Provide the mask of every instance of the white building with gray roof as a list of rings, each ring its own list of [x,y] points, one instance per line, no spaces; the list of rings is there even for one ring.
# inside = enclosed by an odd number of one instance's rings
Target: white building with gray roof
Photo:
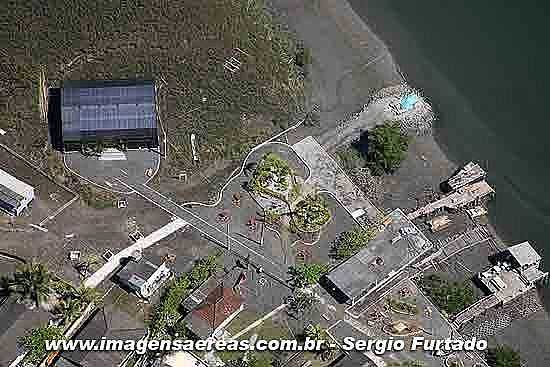
[[[14,177],[8,173],[0,169],[0,210],[12,216],[19,216],[23,210],[27,208],[29,204],[35,197],[34,188],[26,183]]]

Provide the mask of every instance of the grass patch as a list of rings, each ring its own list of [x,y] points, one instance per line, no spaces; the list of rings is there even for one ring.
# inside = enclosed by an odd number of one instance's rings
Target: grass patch
[[[462,283],[449,281],[439,274],[432,274],[421,277],[419,281],[419,286],[437,306],[449,315],[454,315],[465,309],[475,302],[474,292],[472,286],[466,282]]]
[[[132,2],[72,0],[48,1],[29,0],[24,3],[10,2],[4,4],[0,13],[2,66],[0,70],[0,128],[7,130],[18,150],[41,168],[46,168],[49,154],[47,125],[40,115],[38,87],[43,70],[48,86],[60,86],[63,80],[155,79],[159,87],[157,102],[162,124],[169,138],[169,156],[162,173],[171,176],[184,170],[188,172],[200,170],[193,164],[189,134],[193,132],[197,135],[198,155],[203,166],[220,159],[238,161],[254,145],[288,126],[289,122],[302,113],[305,97],[305,82],[300,65],[309,62],[307,52],[264,10],[264,2],[259,0],[169,0],[159,4],[144,0]],[[240,62],[240,68],[232,72],[223,67],[232,56]]]
[[[229,333],[233,335],[239,332],[260,318],[255,312],[245,309],[238,314],[229,324],[226,329]]]

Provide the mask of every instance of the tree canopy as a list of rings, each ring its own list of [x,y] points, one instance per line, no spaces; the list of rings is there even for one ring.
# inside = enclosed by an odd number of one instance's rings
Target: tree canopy
[[[321,264],[313,263],[311,264],[302,264],[297,266],[291,267],[289,271],[292,277],[292,283],[298,288],[317,283],[323,274],[324,274],[328,271],[329,267],[327,264]]]
[[[44,358],[46,354],[46,346],[45,342],[48,340],[59,340],[64,338],[63,333],[61,328],[54,326],[48,326],[44,327],[32,329],[23,337],[18,341],[28,353],[24,360],[36,364]]]
[[[376,235],[376,231],[373,229],[366,229],[358,226],[352,230],[342,233],[334,244],[331,255],[335,258],[339,260],[347,259],[366,246],[370,240],[372,240]]]
[[[298,203],[292,213],[293,217],[293,222],[299,231],[306,232],[312,232],[319,231],[323,225],[325,225],[330,219],[330,212],[327,203],[320,195],[310,194],[303,200]]]
[[[367,157],[368,165],[374,175],[380,175],[384,173],[392,173],[397,169],[405,158],[409,143],[409,138],[402,132],[399,124],[395,122],[387,122],[376,127],[368,132],[368,150]]]
[[[492,367],[521,367],[521,359],[519,353],[510,347],[505,345],[501,345],[494,348],[490,348],[487,353],[487,360],[488,364]]]

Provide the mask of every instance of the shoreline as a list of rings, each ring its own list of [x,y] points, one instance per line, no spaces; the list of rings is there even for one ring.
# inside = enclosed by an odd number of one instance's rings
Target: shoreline
[[[289,141],[297,141],[308,135],[318,136],[329,132],[362,108],[372,95],[382,88],[406,82],[414,88],[421,90],[431,104],[436,116],[432,134],[416,137],[411,145],[407,159],[395,174],[384,178],[382,183],[384,196],[380,208],[386,210],[397,207],[412,209],[415,204],[415,196],[422,196],[427,188],[439,192],[439,184],[450,176],[460,166],[471,160],[477,161],[483,165],[494,156],[474,156],[468,150],[454,154],[444,141],[449,138],[442,128],[440,120],[442,114],[476,118],[468,103],[458,92],[449,80],[445,79],[416,48],[417,44],[392,15],[383,14],[384,10],[370,14],[377,22],[368,17],[362,18],[351,5],[355,0],[316,0],[306,6],[300,0],[269,0],[268,4],[274,12],[311,50],[314,62],[312,70],[313,88],[313,99],[320,104],[321,125],[316,128],[304,128],[299,135],[294,134],[288,135]],[[499,227],[496,223],[496,198],[490,203],[487,227],[499,244],[512,245],[533,238],[512,238],[502,228],[511,225],[503,222]],[[411,74],[429,70],[433,78],[444,80],[438,84],[441,90],[430,90],[422,83],[407,77],[398,63],[408,62],[407,66],[412,68]],[[489,166],[489,184],[496,185],[497,195],[513,195],[507,187],[493,175]],[[396,32],[398,41],[389,45],[384,43],[387,35],[380,28]],[[550,292],[539,291],[547,312],[550,308]],[[363,6],[368,8],[377,1],[369,0],[356,0]],[[439,103],[443,97],[457,97],[452,104]],[[341,23],[347,24],[345,31],[340,27]],[[479,129],[487,128],[480,122]],[[437,94],[438,104],[433,102]],[[385,53],[384,57],[379,56],[381,52]],[[402,50],[395,52],[402,45]]]
[[[289,140],[296,141],[307,135],[328,136],[351,116],[361,110],[371,97],[382,88],[399,84],[406,83],[415,88],[419,87],[406,79],[393,53],[367,21],[361,18],[353,8],[349,1],[333,0],[317,0],[307,6],[296,0],[270,0],[268,2],[275,15],[283,19],[293,32],[310,47],[314,58],[312,71],[313,87],[313,100],[320,105],[322,120],[321,129],[306,129],[298,135],[290,135]],[[382,200],[377,202],[381,209],[388,210],[397,208],[412,209],[415,204],[414,197],[420,197],[427,188],[439,192],[439,184],[455,172],[457,168],[465,163],[450,154],[448,149],[438,136],[439,131],[437,118],[432,134],[414,137],[407,158],[400,169],[395,174],[382,178]],[[356,94],[333,94],[331,88],[338,87],[343,90],[344,83]],[[490,229],[501,243],[503,239],[491,222]],[[374,85],[358,85],[369,80],[375,81]],[[439,113],[437,106],[431,103],[437,117]],[[317,34],[324,31],[325,38],[320,39]],[[431,101],[430,94],[424,93],[428,101]],[[329,149],[330,154],[334,154],[334,149]]]

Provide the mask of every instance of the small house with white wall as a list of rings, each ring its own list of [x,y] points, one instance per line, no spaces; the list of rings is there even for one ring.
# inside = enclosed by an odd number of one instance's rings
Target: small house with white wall
[[[26,183],[12,176],[6,172],[0,169],[0,210],[12,216],[19,216],[23,210],[27,208],[29,204],[35,197],[34,188]]]

